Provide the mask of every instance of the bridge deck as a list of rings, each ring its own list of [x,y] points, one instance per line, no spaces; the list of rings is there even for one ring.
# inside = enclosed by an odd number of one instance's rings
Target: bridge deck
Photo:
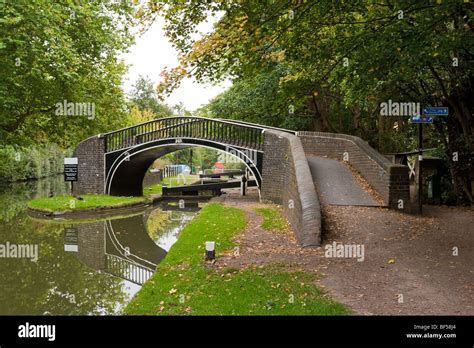
[[[350,169],[342,163],[336,160],[319,157],[307,157],[308,162],[318,195],[323,205],[338,205],[361,206],[380,206],[369,193],[364,190],[357,182]]]
[[[264,138],[263,131],[268,128],[263,126],[229,120],[217,119],[213,119],[192,116],[188,117],[169,117],[161,118],[150,121],[104,134],[105,140],[105,153],[133,147],[140,144],[145,144],[153,141],[166,139],[189,138],[206,140],[257,151],[263,151]]]

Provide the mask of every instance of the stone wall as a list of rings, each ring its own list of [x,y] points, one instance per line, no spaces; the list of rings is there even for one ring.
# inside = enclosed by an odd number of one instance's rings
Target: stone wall
[[[268,200],[282,205],[283,211],[290,223],[292,228],[296,235],[301,247],[316,246],[321,245],[321,217],[319,201],[313,183],[310,171],[300,139],[292,134],[271,130],[265,130],[264,157],[262,167],[262,174],[263,180],[261,190],[261,196],[263,200]]]
[[[73,184],[73,193],[77,195],[84,194],[104,194],[105,151],[104,142],[104,137],[99,135],[87,139],[80,143],[76,148],[74,156],[78,158],[78,181]]]
[[[361,175],[383,198],[385,205],[395,209],[399,209],[400,200],[404,201],[402,210],[407,212],[410,210],[408,166],[394,164],[358,137],[348,135],[340,134],[316,132],[305,132],[296,133],[301,140],[306,155],[332,158],[342,161],[346,160],[354,168],[358,171]]]

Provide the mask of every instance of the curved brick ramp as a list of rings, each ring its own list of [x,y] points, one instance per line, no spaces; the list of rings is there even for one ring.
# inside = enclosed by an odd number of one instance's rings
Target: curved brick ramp
[[[321,212],[319,200],[314,186],[305,153],[299,138],[291,134],[273,130],[265,130],[265,154],[263,166],[263,180],[261,194],[262,198],[282,205],[283,211],[289,222],[301,246],[306,247],[319,246],[321,242]]]
[[[308,156],[307,158],[315,186],[318,192],[319,199],[323,205],[337,205],[360,206],[381,206],[372,197],[372,196],[361,187],[348,167],[339,161],[331,159],[319,157]]]

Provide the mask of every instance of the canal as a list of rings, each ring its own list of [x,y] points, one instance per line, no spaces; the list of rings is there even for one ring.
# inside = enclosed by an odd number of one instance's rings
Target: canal
[[[145,208],[138,212],[96,220],[91,216],[81,220],[41,219],[27,214],[27,201],[36,197],[66,194],[69,190],[60,176],[32,182],[14,184],[0,188],[0,315],[100,315],[119,314],[145,281],[151,277],[156,267],[165,256],[187,222],[191,220],[199,209],[199,204],[187,204],[162,203]]]

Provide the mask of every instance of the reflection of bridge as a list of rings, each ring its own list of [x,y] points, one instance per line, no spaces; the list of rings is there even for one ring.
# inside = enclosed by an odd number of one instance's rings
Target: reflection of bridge
[[[115,220],[108,220],[105,225],[106,232],[107,236],[105,249],[106,263],[106,268],[109,273],[137,284],[141,284],[151,277],[160,261],[165,257],[166,253],[163,249],[157,246],[149,236],[142,216],[138,215],[130,218]]]
[[[125,279],[139,285],[143,284],[145,281],[151,277],[160,261],[165,257],[166,251],[155,244],[155,243],[149,236],[147,232],[143,215],[140,215],[119,219],[80,224],[76,226],[78,235],[77,240],[78,246],[77,250],[79,259],[85,264],[94,269],[105,272],[120,278]]]
[[[106,254],[106,265],[107,273],[111,274],[115,276],[129,281],[136,284],[141,285],[153,275],[154,270],[140,265],[132,262],[128,260],[111,254]]]
[[[321,244],[321,224],[320,205],[311,174],[316,178],[327,178],[336,179],[331,185],[341,185],[345,194],[354,196],[345,202],[358,202],[358,197],[353,185],[358,185],[355,179],[349,186],[336,180],[347,176],[338,175],[341,167],[333,166],[337,172],[332,175],[325,161],[312,161],[311,171],[306,158],[314,156],[327,157],[350,163],[382,197],[386,206],[407,211],[409,200],[408,167],[391,163],[359,138],[341,134],[309,132],[297,132],[238,121],[195,117],[172,117],[159,119],[87,139],[79,144],[75,153],[79,160],[79,175],[74,187],[75,194],[94,193],[104,193],[114,195],[142,195],[142,181],[149,166],[158,158],[168,153],[188,147],[201,146],[223,151],[236,156],[245,164],[255,179],[261,198],[281,204],[302,247]],[[318,175],[319,167],[324,171],[330,175]]]

